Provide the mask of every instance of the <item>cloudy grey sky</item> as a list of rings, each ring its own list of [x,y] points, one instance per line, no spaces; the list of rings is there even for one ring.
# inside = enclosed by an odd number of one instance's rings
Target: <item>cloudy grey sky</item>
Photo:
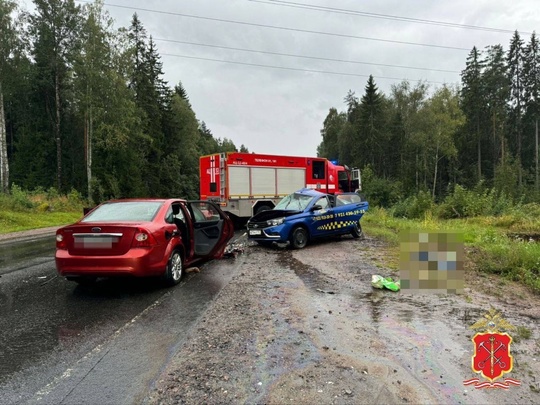
[[[350,88],[361,98],[369,74],[373,75],[380,90],[389,95],[391,85],[406,79],[412,82],[424,79],[433,89],[445,83],[458,84],[469,51],[476,45],[480,50],[489,45],[502,44],[506,51],[513,31],[517,29],[526,43],[540,22],[540,8],[537,0],[365,0],[158,0],[105,0],[105,7],[120,28],[129,26],[133,13],[137,12],[149,35],[153,36],[162,59],[165,78],[171,86],[181,81],[188,94],[198,119],[205,122],[215,137],[231,139],[238,147],[243,143],[251,152],[315,156],[323,122],[330,108],[345,109],[343,99]]]

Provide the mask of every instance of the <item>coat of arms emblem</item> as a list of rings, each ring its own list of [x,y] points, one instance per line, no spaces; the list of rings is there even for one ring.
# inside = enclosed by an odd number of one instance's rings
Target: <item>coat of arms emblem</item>
[[[481,381],[478,377],[463,381],[464,385],[474,385],[476,389],[485,388],[499,388],[508,389],[510,385],[521,385],[520,381],[507,377],[501,382],[496,381],[512,371],[513,365],[513,358],[510,352],[510,348],[512,341],[512,337],[506,332],[517,329],[501,317],[501,316],[495,309],[491,308],[482,319],[473,324],[470,328],[477,331],[472,340],[474,347],[474,353],[472,357],[472,370],[488,381]]]

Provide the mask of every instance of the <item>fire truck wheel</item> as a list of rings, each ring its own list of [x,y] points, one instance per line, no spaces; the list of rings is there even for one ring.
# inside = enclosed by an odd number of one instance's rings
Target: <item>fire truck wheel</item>
[[[363,232],[362,227],[360,223],[360,221],[356,222],[351,232],[353,238],[357,239],[363,237]]]
[[[305,247],[307,244],[309,237],[308,233],[305,228],[300,227],[296,227],[292,232],[290,241],[293,248],[297,249],[301,249]]]
[[[259,214],[260,212],[267,211],[273,209],[270,206],[266,205],[261,205],[263,206],[259,206],[256,211],[255,214]]]

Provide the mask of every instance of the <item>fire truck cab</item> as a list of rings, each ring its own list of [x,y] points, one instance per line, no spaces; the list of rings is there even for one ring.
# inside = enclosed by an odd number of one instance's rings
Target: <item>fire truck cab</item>
[[[301,188],[311,188],[326,193],[353,192],[361,189],[360,171],[343,166],[324,158],[269,155],[233,152],[209,155],[200,157],[200,199],[216,201],[225,212],[234,219],[246,219],[261,211],[272,209],[283,197]]]

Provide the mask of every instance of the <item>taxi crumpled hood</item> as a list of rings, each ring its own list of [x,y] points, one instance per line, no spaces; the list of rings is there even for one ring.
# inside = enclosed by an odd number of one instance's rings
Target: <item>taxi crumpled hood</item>
[[[276,218],[285,217],[298,214],[302,212],[297,210],[266,210],[268,211],[263,211],[253,216],[250,220],[250,222],[260,222],[265,221]]]

